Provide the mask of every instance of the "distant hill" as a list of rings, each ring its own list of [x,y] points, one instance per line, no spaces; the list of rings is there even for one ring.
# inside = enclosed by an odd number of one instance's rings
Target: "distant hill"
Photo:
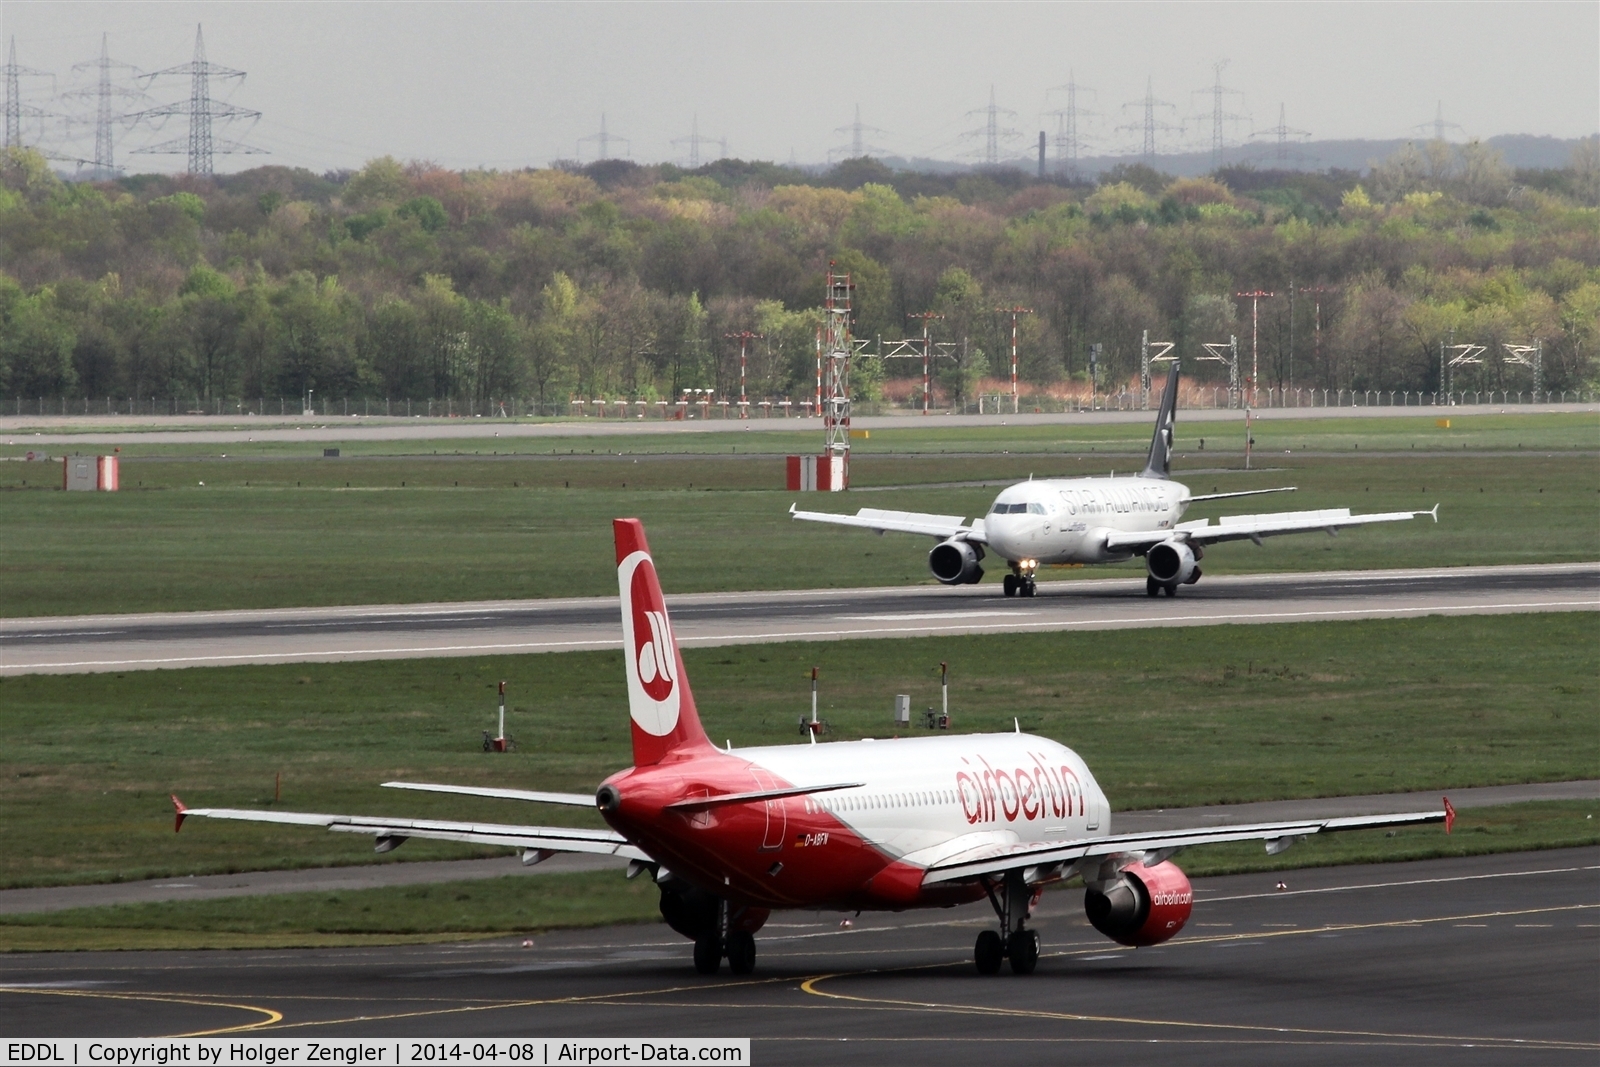
[[[1373,161],[1381,161],[1409,143],[1422,143],[1422,138],[1383,140],[1328,140],[1290,143],[1285,146],[1285,157],[1279,158],[1276,143],[1261,142],[1231,147],[1224,152],[1224,165],[1251,164],[1266,169],[1318,171],[1336,169],[1365,172]],[[1513,169],[1546,169],[1566,166],[1579,139],[1514,134],[1490,137],[1485,142],[1501,151]],[[1204,175],[1214,170],[1210,151],[1160,154],[1151,159],[1137,154],[1080,157],[1079,172],[1090,178],[1119,165],[1146,163],[1161,172],[1181,177]],[[887,158],[883,161],[893,169],[932,173],[945,173],[978,168],[973,165],[926,159]],[[1032,173],[1037,167],[1037,156],[1011,160],[1002,165]],[[1046,168],[1054,168],[1054,159],[1049,159]]]

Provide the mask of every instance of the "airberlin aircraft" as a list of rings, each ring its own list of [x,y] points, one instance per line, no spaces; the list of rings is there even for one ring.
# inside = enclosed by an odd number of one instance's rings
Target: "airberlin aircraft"
[[[1444,821],[1450,827],[1452,809],[1368,817],[1319,819],[1115,835],[1107,799],[1082,757],[1054,740],[1018,732],[802,744],[744,749],[714,747],[702,728],[642,526],[635,518],[614,523],[634,765],[607,778],[593,795],[388,781],[391,788],[599,808],[609,830],[216,808],[188,808],[174,795],[178,829],[190,817],[285,823],[374,836],[378,852],[390,851],[412,836],[520,848],[524,863],[536,863],[558,852],[607,853],[629,859],[629,877],[648,872],[660,889],[660,911],[671,928],[693,941],[696,970],[714,974],[725,958],[735,974],[749,974],[755,966],[755,934],[775,909],[902,910],[989,901],[997,923],[977,936],[973,957],[980,973],[994,974],[1006,959],[1018,975],[1035,970],[1040,942],[1028,919],[1046,884],[1082,877],[1088,918],[1098,932],[1126,946],[1154,945],[1177,935],[1191,914],[1191,884],[1169,857],[1190,846],[1261,839],[1272,854],[1309,834]]]
[[[1343,527],[1408,520],[1430,514],[1437,523],[1437,509],[1353,516],[1348,508],[1223,517],[1213,526],[1208,519],[1180,522],[1186,508],[1196,502],[1291,491],[1293,487],[1198,495],[1170,477],[1179,369],[1172,365],[1144,470],[1135,476],[1030,480],[1009,486],[998,495],[986,516],[967,522],[964,517],[866,508],[849,515],[789,509],[793,519],[891,532],[918,534],[939,539],[927,558],[934,577],[947,586],[980,582],[986,547],[1007,562],[1004,595],[1034,596],[1039,565],[1115,563],[1143,555],[1147,570],[1147,594],[1174,596],[1178,586],[1199,581],[1205,545],[1248,538],[1259,546],[1265,536],[1320,531],[1332,534]]]

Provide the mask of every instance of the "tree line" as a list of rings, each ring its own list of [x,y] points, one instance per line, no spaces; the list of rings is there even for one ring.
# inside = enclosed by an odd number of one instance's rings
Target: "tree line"
[[[959,401],[1008,364],[1012,306],[1032,309],[1019,320],[1019,362],[1026,390],[1067,389],[1087,376],[1089,345],[1100,345],[1101,388],[1137,375],[1142,337],[1171,342],[1199,381],[1226,376],[1217,364],[1194,362],[1205,342],[1257,343],[1263,387],[1437,391],[1440,344],[1476,342],[1495,355],[1457,373],[1457,387],[1529,389],[1527,370],[1500,360],[1501,345],[1540,342],[1548,389],[1592,387],[1600,322],[1600,138],[1585,140],[1564,169],[1514,172],[1481,144],[1411,146],[1360,175],[1226,168],[1206,178],[1175,179],[1144,165],[1122,166],[1092,183],[1034,179],[1016,170],[943,175],[894,172],[867,158],[820,173],[726,159],[694,171],[613,161],[536,170],[460,172],[383,157],[352,173],[265,167],[217,178],[140,175],[102,183],[64,183],[29,149],[0,153],[0,397],[226,397],[319,396],[484,402],[510,396],[557,407],[573,397],[655,399],[693,388],[738,393],[740,334],[748,333],[747,388],[752,397],[809,396],[814,378],[814,339],[826,270],[851,274],[855,336],[877,343],[930,332],[950,356],[937,362],[941,398]],[[854,388],[866,398],[922,375],[919,361],[860,362]],[[1252,324],[1243,291],[1268,291]]]

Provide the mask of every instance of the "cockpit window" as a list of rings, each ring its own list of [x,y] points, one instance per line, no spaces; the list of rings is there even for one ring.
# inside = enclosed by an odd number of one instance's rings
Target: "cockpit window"
[[[1042,515],[1047,512],[1043,504],[1038,502],[1033,502],[1026,505],[1026,513]]]

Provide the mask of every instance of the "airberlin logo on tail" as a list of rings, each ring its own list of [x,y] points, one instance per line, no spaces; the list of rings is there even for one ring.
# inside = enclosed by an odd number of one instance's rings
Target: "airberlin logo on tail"
[[[643,731],[654,736],[667,736],[678,723],[680,705],[675,646],[652,560],[647,553],[640,551],[628,555],[619,565],[619,583],[626,607],[623,613],[625,651],[631,718]]]

